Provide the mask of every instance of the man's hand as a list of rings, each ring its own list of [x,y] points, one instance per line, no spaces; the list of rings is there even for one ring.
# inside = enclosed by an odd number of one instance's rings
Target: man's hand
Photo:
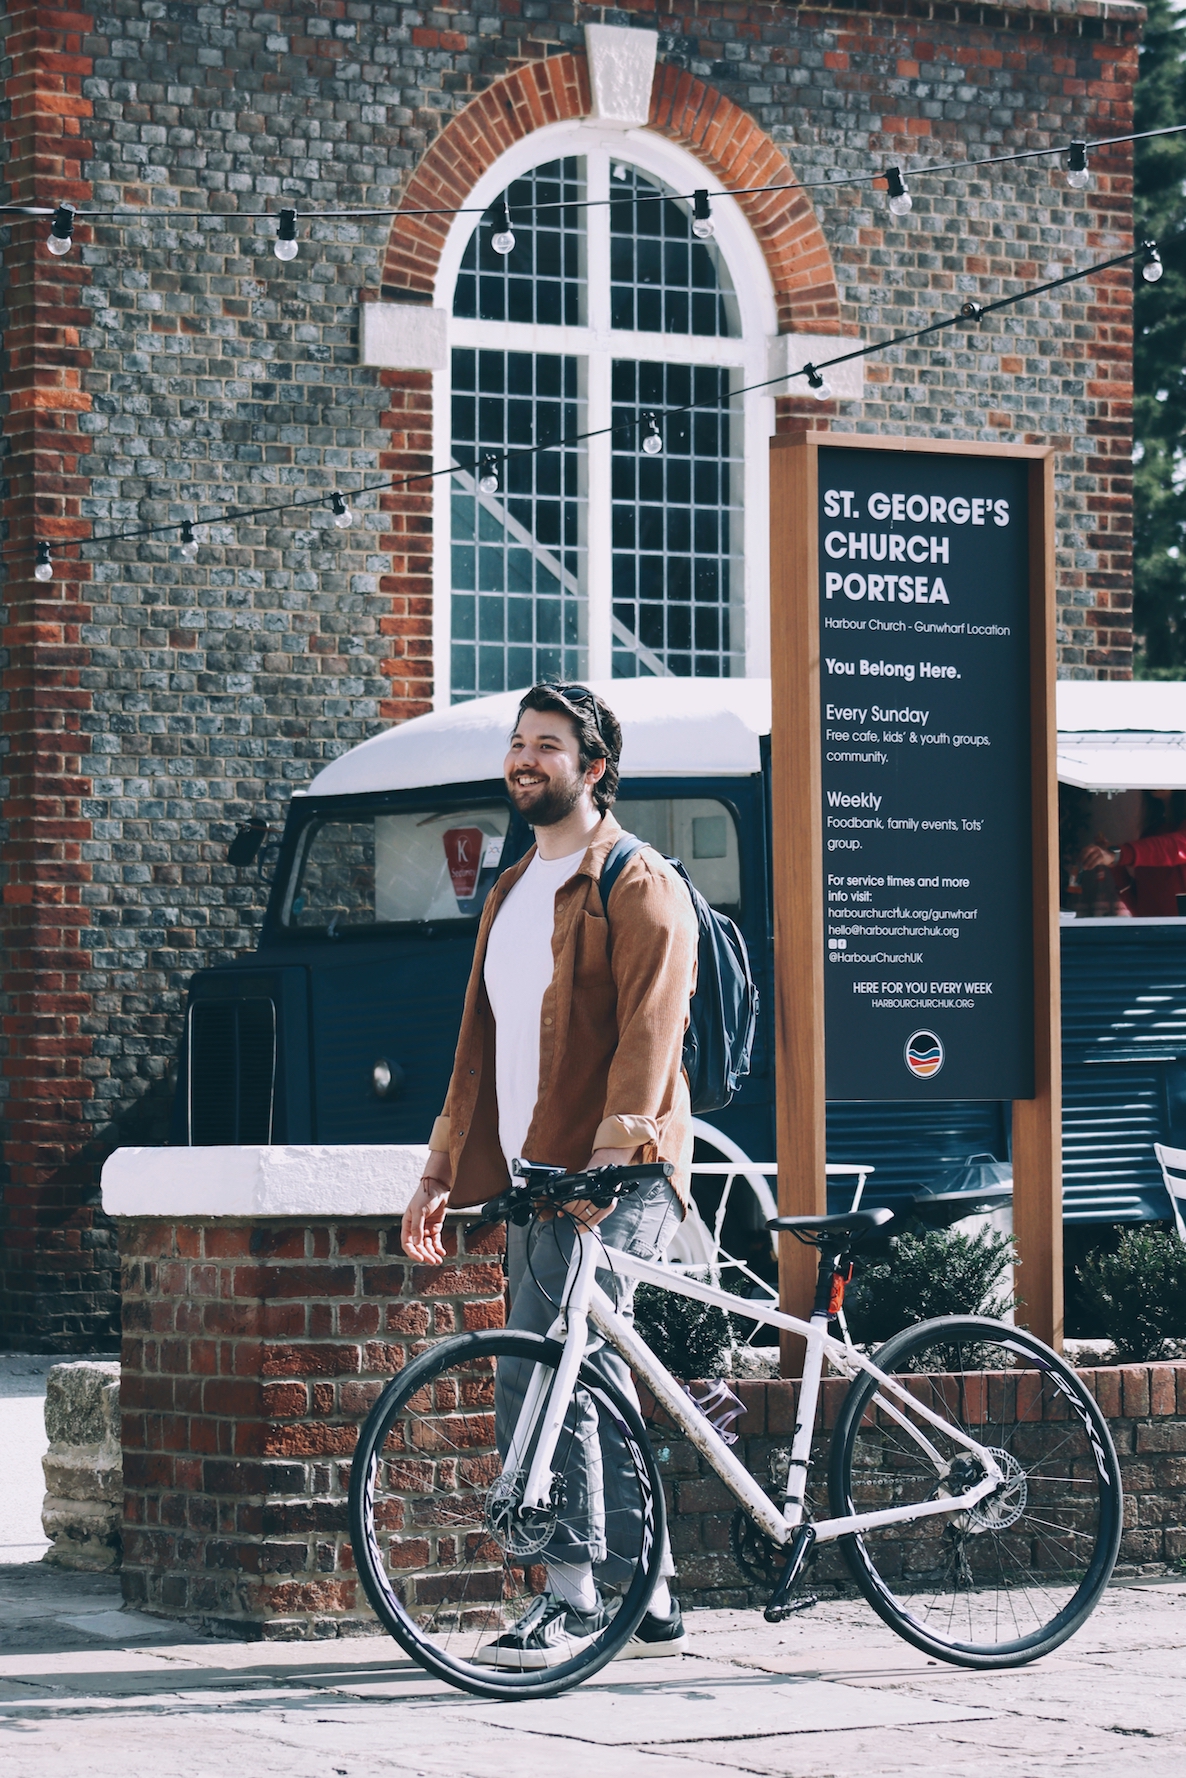
[[[1085,849],[1081,857],[1080,864],[1081,868],[1089,869],[1108,868],[1113,867],[1119,863],[1120,855],[1119,849],[1093,844]]]
[[[595,1227],[611,1215],[617,1206],[616,1200],[607,1206],[599,1207],[585,1200],[576,1200],[565,1205],[564,1209],[585,1227]],[[595,1151],[586,1164],[584,1171],[590,1171],[605,1165],[625,1166],[635,1159],[638,1152],[637,1148],[602,1148]]]
[[[405,1253],[422,1264],[440,1264],[446,1256],[441,1236],[451,1186],[449,1157],[445,1154],[432,1152],[413,1197],[405,1210],[401,1227],[401,1243]]]

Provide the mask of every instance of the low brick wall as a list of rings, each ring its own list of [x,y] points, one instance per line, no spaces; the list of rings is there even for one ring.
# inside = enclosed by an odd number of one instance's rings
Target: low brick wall
[[[1102,1367],[1080,1371],[1109,1422],[1120,1461],[1125,1495],[1125,1528],[1118,1564],[1128,1572],[1159,1572],[1186,1559],[1186,1362]],[[735,1503],[714,1472],[644,1391],[643,1403],[664,1482],[681,1599],[694,1605],[723,1607],[764,1604],[766,1591],[750,1587],[732,1559],[729,1534]],[[791,1444],[799,1386],[791,1381],[738,1381],[734,1386],[747,1411],[733,1426],[740,1436],[735,1452],[761,1482],[767,1481],[771,1456]],[[827,1516],[827,1472],[830,1438],[848,1383],[835,1377],[822,1383],[818,1436],[813,1446],[812,1491],[816,1517]],[[847,1574],[838,1551],[821,1549],[810,1583],[847,1584]],[[1062,1419],[1051,1426],[1051,1435],[1061,1437]]]
[[[392,1218],[290,1218],[122,1219],[124,1326],[121,1403],[124,1462],[123,1590],[128,1604],[254,1638],[318,1637],[365,1632],[376,1627],[356,1578],[348,1533],[346,1498],[356,1431],[383,1383],[436,1336],[503,1322],[502,1232],[471,1233],[460,1219],[447,1227],[448,1264],[422,1268],[404,1259]],[[1186,1558],[1186,1363],[1102,1368],[1083,1372],[1111,1424],[1121,1458],[1127,1499],[1122,1564],[1155,1571]],[[692,1447],[644,1399],[666,1488],[680,1595],[688,1605],[720,1606],[762,1603],[765,1594],[748,1586],[728,1551],[733,1500]],[[768,1477],[770,1455],[790,1444],[798,1386],[781,1380],[736,1383],[747,1412],[737,1424],[738,1453],[760,1480]],[[825,1506],[828,1437],[847,1384],[834,1378],[824,1384],[814,1470],[816,1499]],[[837,1551],[823,1551],[812,1579],[842,1582],[844,1573]]]
[[[419,1267],[404,1259],[393,1219],[120,1219],[120,1249],[123,1257],[122,1434],[124,1461],[123,1595],[128,1604],[253,1637],[330,1636],[374,1625],[354,1572],[346,1510],[350,1455],[361,1422],[384,1382],[433,1337],[503,1323],[502,1231],[467,1234],[451,1220],[445,1234],[451,1260],[440,1268]]]

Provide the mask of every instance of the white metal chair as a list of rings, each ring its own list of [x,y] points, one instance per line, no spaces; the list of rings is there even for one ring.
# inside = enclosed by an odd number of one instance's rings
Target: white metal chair
[[[1154,1151],[1161,1167],[1164,1183],[1169,1196],[1179,1240],[1186,1244],[1186,1217],[1183,1212],[1186,1205],[1186,1151],[1155,1142]]]

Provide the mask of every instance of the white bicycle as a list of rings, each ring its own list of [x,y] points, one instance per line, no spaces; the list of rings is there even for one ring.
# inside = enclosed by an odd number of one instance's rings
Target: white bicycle
[[[750,1572],[771,1578],[766,1620],[777,1623],[801,1605],[793,1590],[813,1552],[838,1541],[853,1581],[880,1617],[911,1644],[946,1661],[973,1668],[1015,1667],[1051,1651],[1080,1627],[1098,1602],[1115,1562],[1122,1528],[1121,1476],[1106,1422],[1080,1379],[1051,1349],[1025,1331],[978,1317],[946,1317],[905,1329],[869,1358],[849,1341],[841,1307],[853,1246],[891,1213],[875,1209],[836,1216],[776,1218],[771,1224],[819,1247],[819,1283],[810,1323],[604,1245],[594,1230],[577,1231],[563,1301],[547,1337],[499,1329],[447,1338],[429,1347],[384,1388],[362,1429],[350,1476],[351,1533],[357,1566],[376,1615],[410,1656],[427,1670],[464,1690],[490,1698],[558,1694],[590,1676],[623,1650],[646,1610],[665,1550],[665,1491],[638,1406],[583,1360],[589,1326],[618,1351],[740,1504],[733,1548]],[[597,1268],[614,1271],[804,1337],[806,1347],[797,1423],[775,1499],[756,1481],[595,1280]],[[613,1584],[603,1629],[563,1665],[526,1671],[489,1665],[489,1647],[545,1589],[544,1550],[589,1536],[589,1498],[568,1507],[566,1482],[572,1446],[593,1424],[618,1453],[597,1512]],[[528,1223],[541,1204],[608,1203],[671,1169],[664,1163],[579,1173],[518,1163],[521,1177],[483,1210],[484,1220]],[[827,1517],[810,1517],[807,1480],[824,1362],[851,1381],[831,1435]],[[495,1441],[495,1372],[504,1359],[529,1378],[509,1445],[501,1456]]]

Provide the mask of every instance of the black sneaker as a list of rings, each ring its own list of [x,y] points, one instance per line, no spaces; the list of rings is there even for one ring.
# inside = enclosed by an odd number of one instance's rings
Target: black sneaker
[[[537,1597],[516,1625],[480,1649],[474,1657],[475,1663],[518,1671],[546,1669],[559,1665],[579,1654],[607,1624],[607,1616],[600,1604],[592,1613],[582,1613],[563,1601],[546,1594]]]
[[[673,1599],[671,1613],[667,1618],[658,1618],[649,1612],[644,1615],[629,1641],[615,1659],[660,1658],[679,1655],[685,1652],[688,1639],[684,1628],[680,1605]]]

